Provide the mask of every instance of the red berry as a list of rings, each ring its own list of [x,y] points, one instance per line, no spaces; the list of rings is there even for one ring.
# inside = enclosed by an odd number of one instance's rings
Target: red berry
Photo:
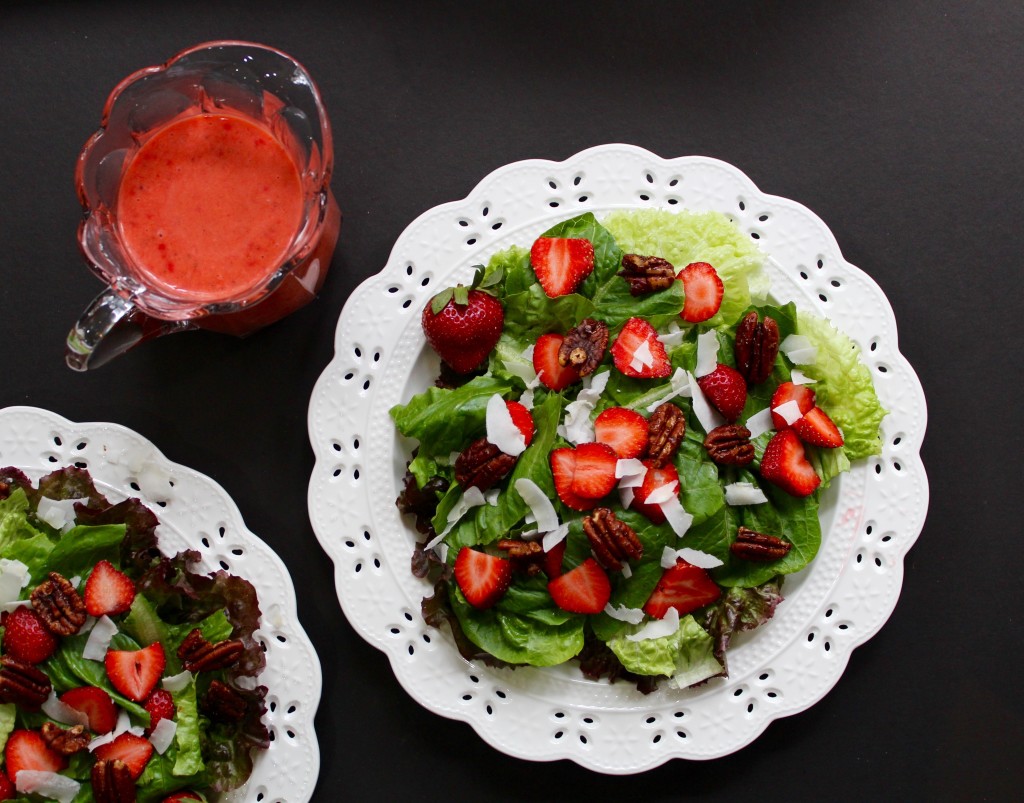
[[[155,689],[146,700],[143,706],[150,715],[150,721],[149,730],[152,731],[162,719],[173,720],[176,710],[171,694],[163,689]]]
[[[663,344],[658,338],[657,332],[651,324],[642,318],[633,317],[627,320],[620,331],[612,347],[611,351],[616,368],[625,375],[634,378],[663,378],[672,374],[672,367],[669,361]]]
[[[467,600],[474,608],[483,609],[493,606],[507,591],[512,579],[512,566],[509,560],[467,547],[462,547],[456,559],[454,569],[455,579]]]
[[[67,767],[67,758],[51,749],[37,730],[14,730],[8,738],[5,748],[5,765],[7,777],[17,779],[17,774],[24,770],[59,772]]]
[[[679,490],[679,477],[678,472],[674,465],[670,463],[662,467],[655,467],[652,461],[644,461],[647,471],[641,486],[636,489],[632,503],[629,507],[643,515],[655,524],[662,523],[667,519],[659,503],[646,503],[647,498],[656,491],[674,482],[677,495]]]
[[[181,792],[177,792],[172,795],[162,799],[161,803],[187,803],[190,801],[202,801],[202,798],[196,793],[188,791],[183,791]]]
[[[530,260],[535,273],[545,293],[550,297],[557,297],[575,292],[579,286],[594,269],[594,249],[589,240],[578,238],[540,237],[532,244]]]
[[[136,594],[136,589],[132,580],[106,560],[101,560],[94,567],[86,583],[83,597],[88,614],[95,617],[106,615],[110,616],[128,612]]]
[[[564,538],[550,550],[544,553],[544,569],[549,579],[554,579],[562,574],[562,564],[566,548],[566,541]]]
[[[474,289],[467,290],[461,287],[447,290],[434,297],[423,310],[421,323],[426,339],[443,361],[458,373],[469,373],[481,365],[487,358],[501,335],[504,318],[503,309],[498,299],[488,293]],[[465,291],[465,303],[458,303],[463,291]]]
[[[705,570],[679,559],[676,564],[665,571],[643,608],[648,615],[660,619],[664,617],[670,608],[675,608],[681,617],[717,600],[721,594],[721,589],[711,578]]]
[[[43,621],[34,610],[25,604],[6,614],[3,623],[5,628],[2,643],[4,652],[29,663],[36,664],[46,660],[57,650],[58,638],[52,634]]]
[[[763,478],[773,483],[794,496],[803,497],[810,495],[820,484],[820,479],[813,467],[806,458],[803,444],[796,433],[791,428],[776,433],[766,446],[760,465],[760,473]]]
[[[797,385],[792,382],[788,381],[780,384],[773,394],[770,405],[774,429],[779,431],[790,428],[785,418],[773,410],[790,401],[796,401],[801,416],[807,414],[815,405],[815,391],[806,385]]]
[[[726,365],[718,364],[714,371],[701,377],[697,380],[699,386],[711,404],[731,423],[736,421],[742,413],[746,403],[747,391],[745,379],[738,371]]]
[[[605,496],[613,490],[617,483],[615,471],[618,458],[613,449],[605,444],[596,443],[583,443],[576,447],[572,486],[573,493],[582,498],[596,500]]]
[[[543,385],[553,391],[560,391],[580,380],[580,375],[576,368],[568,364],[563,366],[559,363],[558,354],[564,339],[562,335],[555,333],[549,333],[540,336],[535,344],[533,354],[533,361],[534,369]]]
[[[105,666],[107,675],[115,689],[128,698],[136,702],[141,702],[147,698],[161,678],[166,662],[165,654],[161,642],[156,642],[139,650],[108,650],[105,659]]]
[[[562,609],[573,613],[586,614],[595,614],[603,611],[610,598],[611,586],[607,575],[594,558],[587,558],[583,563],[548,583],[548,590],[557,606]]]
[[[89,730],[98,734],[104,734],[113,730],[116,724],[118,715],[117,708],[109,694],[103,689],[93,686],[86,686],[69,690],[60,696],[60,701],[89,717]]]
[[[597,500],[579,496],[573,489],[573,479],[575,474],[576,456],[575,449],[567,447],[553,449],[549,456],[556,492],[560,500],[567,506],[574,510],[581,511],[589,510],[596,506]]]
[[[515,401],[506,401],[506,405],[513,422],[523,435],[527,446],[531,443],[534,433],[534,424],[532,416],[529,410],[522,403]]]
[[[623,459],[639,457],[646,450],[648,435],[648,421],[636,411],[620,407],[610,407],[601,412],[594,421],[595,437],[597,442],[609,445],[616,453],[618,457]]]
[[[13,800],[17,795],[16,788],[14,784],[3,770],[0,770],[0,801]]]
[[[836,448],[844,445],[844,439],[839,429],[827,414],[819,407],[815,406],[793,424],[792,428],[805,443],[827,448]]]
[[[686,322],[697,323],[707,320],[714,316],[720,308],[724,291],[723,283],[717,272],[709,263],[695,262],[685,267],[678,275],[684,286],[685,301],[681,316]]]
[[[146,738],[127,732],[123,732],[112,741],[96,748],[93,752],[97,760],[103,760],[107,761],[120,760],[127,766],[133,778],[137,780],[141,775],[154,751],[153,745]]]

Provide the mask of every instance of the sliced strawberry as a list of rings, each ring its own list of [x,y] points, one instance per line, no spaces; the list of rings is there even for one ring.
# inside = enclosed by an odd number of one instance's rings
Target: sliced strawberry
[[[136,593],[135,583],[106,560],[101,560],[95,566],[90,574],[85,587],[83,597],[88,614],[97,617],[105,615],[111,616],[127,612],[130,608]]]
[[[113,730],[117,722],[118,712],[114,702],[108,693],[99,687],[91,686],[86,686],[69,690],[60,696],[60,701],[86,715],[89,720],[89,730],[97,734],[104,734]]]
[[[587,558],[583,563],[548,583],[548,589],[556,605],[562,609],[573,613],[586,614],[594,614],[603,611],[610,598],[611,592],[611,585],[607,575],[594,558]]]
[[[115,689],[128,698],[136,702],[141,702],[147,698],[160,680],[166,664],[165,654],[161,642],[156,642],[139,650],[108,650],[105,659],[105,666],[107,675]]]
[[[559,391],[581,380],[577,369],[570,365],[560,365],[558,358],[558,354],[564,339],[562,335],[555,333],[549,333],[540,336],[535,344],[533,354],[533,364],[536,372],[544,386],[554,391]]]
[[[4,632],[2,642],[3,652],[30,663],[36,664],[46,660],[57,650],[58,640],[51,632],[33,608],[23,604],[5,615],[3,619]]]
[[[466,547],[462,547],[456,559],[454,570],[456,581],[469,603],[480,610],[493,606],[507,591],[512,579],[512,566],[509,560]]]
[[[721,594],[720,588],[703,569],[678,559],[675,565],[665,571],[642,609],[651,617],[662,619],[670,608],[675,608],[681,617],[717,600]]]
[[[51,749],[37,730],[13,730],[8,739],[4,750],[6,773],[8,777],[17,780],[17,774],[24,770],[59,772],[67,767],[67,758]]]
[[[188,791],[184,791],[180,792],[177,792],[161,800],[161,803],[187,803],[190,801],[202,801],[202,798],[196,793]]]
[[[566,506],[578,511],[590,510],[597,504],[597,500],[585,498],[578,495],[573,489],[576,461],[576,450],[568,447],[553,449],[549,456],[556,492],[559,498]]]
[[[819,407],[815,406],[793,424],[792,428],[805,443],[828,448],[836,448],[844,445],[844,439],[839,429],[827,414]]]
[[[747,393],[746,381],[737,370],[726,365],[718,364],[713,372],[700,377],[697,381],[700,388],[713,406],[731,423],[736,421],[741,414],[746,403]]]
[[[685,297],[684,307],[680,316],[688,322],[695,323],[707,320],[715,315],[720,308],[724,291],[723,283],[717,272],[709,263],[697,262],[688,265],[678,274],[678,278],[683,282]]]
[[[555,579],[563,573],[562,569],[562,565],[567,543],[564,538],[550,550],[544,553],[544,569],[549,579]]]
[[[797,434],[791,428],[776,433],[766,446],[760,465],[760,473],[763,478],[773,483],[794,496],[801,497],[810,495],[820,484],[820,479],[805,455],[805,449]]]
[[[169,692],[163,689],[155,689],[144,702],[144,707],[150,715],[150,721],[149,730],[152,731],[162,719],[173,720],[176,710],[173,700]]]
[[[575,462],[572,485],[573,493],[585,499],[596,500],[605,496],[615,488],[617,481],[615,470],[618,458],[611,447],[605,444],[593,442],[580,444],[575,450]]]
[[[643,515],[654,523],[659,524],[665,521],[666,517],[660,506],[660,503],[647,503],[646,501],[652,493],[674,482],[677,494],[679,489],[679,477],[677,469],[671,463],[659,468],[654,466],[653,461],[643,461],[647,469],[642,485],[635,492],[633,501],[630,507]]]
[[[589,240],[581,238],[563,238],[541,237],[536,240],[531,249],[530,261],[538,280],[548,297],[556,297],[573,293],[594,269],[594,249]]]
[[[513,422],[522,433],[524,437],[526,445],[531,443],[534,433],[534,422],[530,412],[522,403],[515,401],[506,401],[506,405]]]
[[[13,800],[17,795],[16,788],[13,782],[8,777],[4,771],[0,769],[0,801]]]
[[[93,753],[98,760],[112,761],[119,760],[127,766],[133,778],[137,780],[141,775],[154,751],[153,745],[146,738],[125,732],[117,736],[113,741],[95,748]]]
[[[651,324],[642,318],[633,317],[626,321],[615,340],[611,350],[615,367],[625,375],[634,378],[663,378],[672,374],[672,367],[669,361],[663,344],[658,338],[657,332]]]
[[[609,445],[615,452],[619,458],[625,459],[639,457],[646,450],[648,434],[648,422],[642,415],[633,410],[620,407],[610,407],[601,412],[594,421],[595,437],[597,442]]]
[[[815,391],[806,385],[798,385],[788,381],[780,384],[773,394],[770,405],[774,428],[779,431],[791,428],[785,418],[773,410],[790,401],[796,401],[801,415],[806,415],[815,405]]]

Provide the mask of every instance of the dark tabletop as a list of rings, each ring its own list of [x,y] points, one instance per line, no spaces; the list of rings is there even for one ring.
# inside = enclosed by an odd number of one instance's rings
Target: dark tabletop
[[[1017,2],[802,2],[612,3],[190,2],[9,3],[0,16],[0,256],[0,323],[5,341],[0,404],[45,407],[74,421],[115,421],[142,433],[171,459],[211,476],[232,495],[250,528],[277,550],[296,580],[300,618],[321,656],[325,686],[316,724],[323,763],[315,800],[462,799],[754,799],[767,793],[794,799],[1009,799],[1024,785],[1021,608],[1021,419],[1011,391],[1023,372],[1020,233],[1024,179],[1024,6]],[[903,591],[891,619],[871,641],[856,650],[835,689],[806,712],[775,722],[749,748],[707,763],[675,761],[638,777],[604,777],[565,761],[532,764],[504,756],[485,744],[467,725],[428,713],[400,689],[385,658],[350,628],[336,601],[333,574],[308,522],[305,493],[313,463],[305,416],[314,382],[331,358],[334,327],[344,302],[358,283],[380,270],[402,229],[425,209],[465,196],[482,177],[503,164],[525,158],[562,159],[607,141],[633,143],[666,157],[702,153],[736,164],[764,191],[800,201],[826,220],[847,258],[878,281],[896,312],[902,352],[918,372],[927,395],[930,425],[922,455],[932,489],[928,522],[907,560]],[[65,332],[101,285],[86,269],[74,240],[80,209],[72,184],[74,162],[113,85],[135,69],[160,62],[188,45],[217,38],[249,39],[275,45],[301,60],[319,82],[335,130],[335,189],[346,219],[331,273],[319,299],[293,316],[245,340],[204,333],[163,337],[92,373],[75,374],[63,365]]]

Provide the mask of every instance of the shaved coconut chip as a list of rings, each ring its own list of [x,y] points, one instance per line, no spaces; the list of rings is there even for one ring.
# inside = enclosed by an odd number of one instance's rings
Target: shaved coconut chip
[[[760,488],[749,482],[736,482],[725,486],[725,499],[726,503],[732,506],[751,505],[766,503],[768,499]]]
[[[634,353],[630,365],[633,370],[640,371],[645,367],[653,366],[654,362],[654,358],[648,341],[644,339]]]
[[[443,531],[424,546],[426,550],[432,549],[445,538],[455,525],[471,508],[484,505],[486,501],[484,495],[477,486],[471,486],[458,499],[447,517],[447,525]]]
[[[609,603],[604,607],[604,612],[611,618],[631,624],[636,625],[643,621],[645,615],[642,609],[629,608],[624,605],[613,606]]]
[[[640,641],[670,636],[677,632],[679,625],[679,615],[676,608],[670,607],[663,618],[652,620],[637,632],[626,636],[628,641]]]
[[[679,482],[674,480],[670,482],[660,486],[651,491],[644,500],[644,503],[650,505],[659,505],[676,497],[676,490]]]
[[[51,689],[49,697],[42,703],[41,708],[50,718],[60,723],[74,726],[80,724],[88,728],[89,719],[86,714],[60,701],[53,690]]]
[[[804,336],[795,334],[790,334],[780,343],[779,350],[792,362],[796,364],[813,364],[816,360],[817,350],[810,339]]]
[[[622,563],[621,574],[626,579],[630,579],[632,576],[632,570],[628,563]]]
[[[446,563],[449,549],[448,545],[445,543],[440,543],[434,547],[434,551],[438,558],[442,563]]]
[[[659,507],[665,516],[667,521],[677,536],[681,537],[687,532],[693,521],[693,516],[683,508],[678,496],[673,495],[671,498],[659,504]]]
[[[618,490],[621,504],[626,509],[630,508],[635,497],[635,491],[633,487],[626,487],[620,486]]]
[[[505,401],[500,394],[494,394],[488,400],[486,411],[486,433],[487,441],[495,446],[504,453],[514,457],[518,456],[526,449],[526,441],[522,432],[514,422]]]
[[[495,488],[488,491],[484,494],[486,504],[490,506],[497,506],[500,494],[500,489]]]
[[[636,476],[638,473],[641,477],[646,473],[647,469],[643,464],[641,460],[637,458],[625,458],[617,460],[615,470],[615,477],[619,479]]]
[[[63,803],[70,803],[78,794],[81,784],[73,779],[55,772],[36,770],[21,770],[16,773],[15,784],[18,792],[29,794],[34,794]]]
[[[534,407],[535,390],[541,383],[541,379],[539,375],[534,375],[533,379],[527,383],[526,389],[520,397],[519,402],[528,410],[532,411]],[[530,350],[532,351],[532,345]]]
[[[149,740],[158,754],[163,754],[169,747],[173,741],[176,733],[177,723],[170,719],[164,718],[157,723],[150,736]]]
[[[557,528],[559,524],[558,516],[550,499],[536,483],[527,478],[521,478],[516,480],[514,487],[529,508],[538,532],[549,532]]]
[[[99,618],[90,633],[83,651],[83,657],[96,661],[104,661],[111,640],[118,632],[117,626],[108,616],[104,615]]]
[[[568,534],[569,528],[568,524],[562,524],[555,528],[555,529],[544,534],[542,541],[542,546],[545,552],[550,552],[556,546],[564,540]]]
[[[799,349],[791,351],[786,355],[794,364],[801,365],[810,365],[816,363],[817,351],[816,347],[807,349]]]
[[[94,627],[97,621],[95,617],[88,615],[84,623],[78,632],[78,635],[89,633]]]
[[[190,671],[186,670],[174,675],[166,677],[161,680],[161,685],[166,691],[173,692],[183,691],[193,680],[193,675]]]
[[[791,373],[791,380],[794,385],[798,385],[815,384],[817,380],[813,379],[797,368],[794,368]]]
[[[658,407],[668,401],[678,396],[689,398],[692,394],[690,386],[689,374],[682,369],[677,368],[674,372],[669,382],[670,386],[668,391],[659,396],[650,404],[646,408],[648,412],[652,412]]]
[[[753,439],[766,432],[774,429],[774,425],[770,408],[766,408],[751,416],[745,421],[745,426],[750,433],[750,438]]]
[[[658,334],[658,338],[667,348],[681,344],[684,338],[687,333],[687,329],[683,329],[673,320],[668,326],[666,332]]]
[[[782,417],[786,422],[790,426],[800,419],[803,415],[796,400],[790,400],[771,410]]]
[[[37,507],[37,514],[39,518],[54,528],[65,532],[73,527],[75,522],[74,503],[80,501],[87,501],[82,498],[56,500],[40,496]]]
[[[28,567],[23,563],[17,560],[0,559],[0,603],[5,603],[17,601],[23,588],[28,585],[30,578]]]
[[[723,561],[708,553],[690,548],[683,548],[676,550],[669,547],[665,547],[661,558],[660,565],[667,569],[676,565],[677,561],[681,559],[690,564],[703,569],[715,568],[723,565]]]
[[[593,442],[595,437],[593,423],[590,418],[591,413],[600,399],[610,377],[610,370],[584,379],[584,388],[579,391],[575,401],[568,403],[565,408],[566,414],[562,425],[558,426],[558,434],[563,437],[574,445]]]
[[[121,709],[118,714],[118,718],[114,729],[108,733],[97,737],[90,741],[88,748],[90,752],[103,745],[112,742],[122,733],[132,731],[131,721],[129,715],[125,710]],[[140,736],[143,730],[139,728],[139,734]]]
[[[693,400],[692,409],[705,433],[709,433],[714,429],[725,424],[725,420],[721,413],[710,404],[694,377],[688,374]]]
[[[716,330],[711,330],[697,336],[697,360],[694,375],[700,377],[710,374],[716,369],[718,362],[719,339]]]
[[[29,600],[13,600],[13,601],[0,604],[0,611],[11,612],[20,607],[31,604]]]

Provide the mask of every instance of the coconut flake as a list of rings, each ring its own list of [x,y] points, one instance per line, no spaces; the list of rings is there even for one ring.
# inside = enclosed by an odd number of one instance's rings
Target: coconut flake
[[[679,615],[676,608],[670,607],[662,619],[653,619],[637,632],[626,636],[628,641],[640,641],[665,637],[673,635],[679,629]]]
[[[773,412],[779,415],[785,420],[787,424],[791,426],[803,416],[798,403],[796,400],[790,400],[772,409]]]
[[[593,375],[584,380],[584,387],[579,392],[575,400],[566,405],[566,414],[562,424],[558,428],[558,434],[573,444],[577,445],[594,441],[594,426],[589,416],[600,400],[610,377],[610,371],[604,371],[599,374]]]
[[[669,323],[665,332],[659,334],[658,338],[661,343],[667,347],[671,347],[681,344],[688,330],[681,328],[677,322],[673,321]]]
[[[621,504],[623,508],[627,509],[630,508],[635,497],[635,489],[632,487],[626,487],[620,486],[618,490]]]
[[[545,552],[549,552],[562,541],[565,539],[568,534],[569,528],[568,524],[562,524],[554,529],[544,534],[542,541],[542,546]]]
[[[60,723],[73,726],[80,724],[88,728],[89,719],[86,714],[60,701],[53,690],[51,689],[49,696],[41,705],[41,710],[52,719]]]
[[[681,559],[685,562],[703,569],[715,568],[723,565],[723,561],[708,553],[698,550],[686,547],[676,550],[666,546],[663,550],[660,562],[661,567],[668,569],[676,565],[677,561]]]
[[[614,619],[636,625],[643,621],[645,615],[642,609],[629,608],[624,605],[613,606],[609,602],[604,609],[604,613]]]
[[[754,505],[765,503],[768,501],[760,487],[748,482],[736,482],[725,486],[725,499],[726,503],[732,506]]]
[[[648,412],[652,412],[661,405],[677,396],[690,397],[692,394],[690,386],[689,375],[682,369],[677,368],[673,374],[669,381],[669,389],[662,394],[656,397],[654,401],[646,407]]]
[[[810,339],[805,336],[794,334],[789,334],[780,344],[779,349],[789,360],[795,364],[813,364],[816,360],[817,350]]]
[[[15,782],[17,791],[26,794],[34,794],[63,803],[70,803],[78,794],[81,784],[73,779],[55,772],[36,770],[21,770],[16,773]]]
[[[712,406],[699,386],[696,379],[688,373],[689,382],[693,400],[693,411],[705,433],[709,433],[714,429],[726,423],[724,416]]]
[[[681,537],[687,532],[693,521],[693,516],[683,508],[678,496],[674,495],[671,498],[659,504],[659,507],[665,516],[667,521],[677,536]]]
[[[654,362],[654,358],[648,341],[644,339],[634,352],[630,365],[634,371],[642,371],[643,368],[653,366]]]
[[[177,723],[171,719],[163,718],[157,724],[150,735],[149,740],[158,754],[162,754],[166,751],[173,741],[176,733]]]
[[[161,681],[162,688],[169,692],[176,692],[181,691],[187,687],[193,680],[193,675],[190,671],[186,670],[177,674],[163,678]]]
[[[65,532],[73,527],[75,523],[74,503],[87,500],[81,498],[56,500],[48,497],[40,497],[37,506],[37,514],[39,518],[55,529]]]
[[[514,487],[530,509],[537,531],[541,533],[549,532],[557,528],[559,524],[558,516],[550,499],[536,483],[527,478],[521,478],[516,480]]]
[[[117,625],[105,614],[99,618],[90,633],[83,651],[83,657],[96,661],[104,661],[111,639],[118,631]]]
[[[791,380],[794,385],[800,385],[815,384],[816,380],[808,376],[798,368],[794,368],[791,372]]]
[[[648,505],[659,505],[673,498],[676,498],[676,489],[678,486],[678,481],[673,480],[652,490],[643,501]]]
[[[497,507],[501,489],[495,488],[488,491],[484,494],[485,501],[488,506]]]
[[[748,417],[744,425],[749,431],[751,440],[768,431],[774,429],[774,422],[769,408],[766,408]]]
[[[694,375],[700,377],[710,374],[717,368],[718,362],[719,341],[716,330],[711,330],[697,336],[697,360]]]
[[[615,477],[618,479],[630,478],[638,475],[642,478],[646,473],[647,469],[639,458],[621,458],[617,460],[615,470]]]
[[[484,495],[477,486],[471,486],[461,495],[447,515],[447,525],[443,531],[425,545],[424,549],[428,550],[432,549],[444,539],[454,527],[457,522],[472,508],[486,504]]]
[[[0,559],[0,603],[6,603],[18,601],[22,589],[29,584],[30,576],[28,567],[18,560]]]
[[[620,572],[623,577],[628,580],[632,577],[632,570],[628,563],[623,563]]]
[[[488,400],[486,411],[486,433],[487,441],[497,447],[500,451],[513,457],[519,456],[526,449],[526,439],[522,432],[513,420],[506,403],[500,394],[494,394]]]

